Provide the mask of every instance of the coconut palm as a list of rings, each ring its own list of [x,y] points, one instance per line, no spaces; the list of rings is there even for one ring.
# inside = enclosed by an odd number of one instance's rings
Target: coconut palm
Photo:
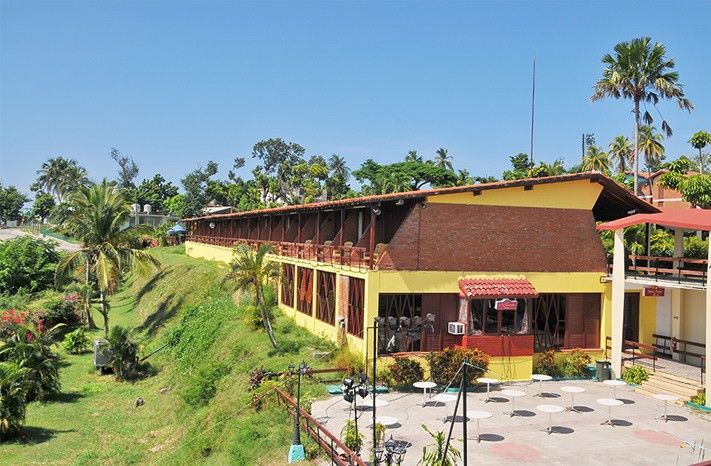
[[[418,156],[417,150],[413,149],[414,150],[410,150],[405,158],[405,162],[422,162],[422,157]]]
[[[610,159],[608,153],[603,151],[598,146],[589,146],[587,149],[586,154],[583,160],[582,169],[584,171],[596,171],[605,172],[610,170]]]
[[[639,194],[638,186],[639,158],[639,132],[642,118],[647,125],[653,124],[653,117],[646,107],[643,116],[639,105],[648,103],[654,106],[662,99],[675,100],[680,108],[689,111],[693,110],[693,105],[685,95],[677,72],[672,70],[675,66],[674,60],[666,57],[666,47],[660,43],[651,44],[651,38],[644,37],[616,44],[613,55],[608,53],[601,59],[605,66],[602,76],[596,83],[594,92],[591,98],[594,101],[609,97],[631,99],[633,103],[633,111],[635,120],[634,161],[634,194]],[[669,137],[673,131],[666,121],[662,121],[662,129]]]
[[[654,133],[656,128],[646,125],[640,126],[639,141],[639,149],[642,154],[644,154],[644,160],[646,168],[650,172],[661,164],[665,154],[665,148],[662,142],[664,138],[663,138],[662,134]]]
[[[447,148],[440,148],[435,152],[435,157],[433,161],[436,166],[450,170],[453,170],[452,158],[448,153]]]
[[[276,281],[280,275],[280,268],[277,262],[269,261],[265,256],[272,251],[268,244],[262,244],[256,252],[243,243],[235,247],[233,260],[230,265],[230,271],[223,280],[223,283],[231,282],[237,290],[251,292],[254,298],[254,302],[262,317],[262,321],[270,341],[274,348],[278,348],[272,326],[268,306],[264,297],[264,288],[265,284]]]
[[[332,154],[328,160],[329,166],[331,172],[331,176],[340,176],[347,179],[350,174],[350,170],[348,167],[344,158],[336,154]]]
[[[62,156],[48,159],[37,172],[38,177],[33,188],[47,192],[56,196],[58,203],[62,203],[65,199],[67,195],[76,190],[87,182],[87,174],[86,169],[78,165],[77,161],[72,159],[67,159]]]
[[[159,265],[159,261],[147,252],[132,247],[131,242],[136,232],[145,231],[148,227],[141,225],[123,229],[124,224],[130,212],[130,207],[116,187],[104,180],[102,183],[82,188],[68,199],[72,209],[68,221],[76,232],[81,244],[80,250],[67,254],[58,264],[55,277],[58,282],[69,276],[71,272],[82,271],[86,282],[98,291],[105,336],[109,334],[109,310],[108,296],[125,272],[134,271],[139,274],[145,274]]]
[[[623,135],[617,135],[612,141],[609,146],[609,153],[618,173],[624,174],[627,169],[631,164],[632,160],[632,147],[627,137]]]
[[[711,144],[711,134],[705,131],[701,130],[692,135],[692,136],[688,142],[696,149],[699,151],[698,156],[696,161],[699,168],[699,172],[703,174],[708,163],[708,154],[703,153],[702,151],[707,145]]]

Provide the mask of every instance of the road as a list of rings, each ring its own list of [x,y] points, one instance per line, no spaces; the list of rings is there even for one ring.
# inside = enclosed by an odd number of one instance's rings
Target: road
[[[15,228],[0,228],[0,241],[7,240],[26,235],[31,236],[35,236]],[[44,238],[53,240],[58,243],[58,250],[71,252],[76,251],[80,249],[79,245],[51,237],[45,236],[41,236]]]

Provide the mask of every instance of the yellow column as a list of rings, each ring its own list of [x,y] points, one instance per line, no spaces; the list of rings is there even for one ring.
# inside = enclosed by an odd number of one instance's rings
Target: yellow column
[[[682,290],[677,288],[671,289],[671,337],[680,338],[682,333],[682,315],[681,311],[682,305]],[[681,356],[673,352],[672,352],[672,356],[674,360],[679,360]]]
[[[624,233],[624,229],[619,229],[614,232],[613,266],[612,279],[611,345],[612,372],[614,377],[621,377],[622,369],[622,350],[623,328],[624,306],[625,280],[625,272]]]
[[[705,386],[706,402],[706,407],[711,407],[711,381],[709,381],[709,374],[711,374],[711,287],[708,282],[709,273],[711,265],[711,247],[709,247],[708,254],[706,293],[705,320],[705,366],[706,382]]]

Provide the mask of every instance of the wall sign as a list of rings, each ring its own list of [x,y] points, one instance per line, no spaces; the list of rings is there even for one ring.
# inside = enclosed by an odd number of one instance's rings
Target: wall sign
[[[649,287],[645,287],[643,293],[644,297],[664,297],[665,295],[665,288],[657,286],[653,286]]]
[[[506,299],[499,299],[495,301],[495,309],[502,311],[516,311],[518,306],[518,302],[517,300],[505,298]]]

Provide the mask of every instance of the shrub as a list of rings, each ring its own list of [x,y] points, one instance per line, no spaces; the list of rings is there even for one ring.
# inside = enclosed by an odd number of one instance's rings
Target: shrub
[[[360,451],[363,441],[363,434],[362,434],[356,430],[354,421],[349,419],[346,423],[342,430],[341,435],[341,439],[346,446],[354,452],[358,453]]]
[[[704,391],[703,391],[692,397],[690,401],[693,403],[703,406],[705,406],[706,402],[706,396]]]
[[[0,362],[0,440],[10,437],[19,433],[24,422],[26,409],[26,400],[24,384],[23,382],[26,376],[27,370],[19,367],[16,363],[8,362]]]
[[[591,361],[590,356],[579,348],[574,348],[572,352],[563,358],[560,363],[560,373],[565,377],[580,377],[585,375],[587,366]]]
[[[446,385],[451,383],[452,386],[457,386],[461,383],[462,375],[458,371],[465,359],[468,358],[472,366],[468,368],[468,383],[471,384],[484,374],[488,368],[489,356],[478,349],[470,348],[447,348],[442,351],[431,353],[429,360],[431,373],[433,381],[441,385]]]
[[[59,259],[59,255],[55,248],[57,242],[24,236],[19,238],[0,242],[0,293],[15,293],[21,290],[33,293],[52,287],[54,283],[54,272]]]
[[[181,394],[182,399],[188,404],[192,406],[199,406],[206,405],[215,395],[217,391],[217,384],[219,380],[230,372],[229,366],[225,363],[201,368],[188,386]]]
[[[649,372],[642,366],[637,365],[630,367],[626,368],[622,376],[622,378],[625,382],[638,385],[649,379]]]
[[[338,351],[334,359],[334,363],[335,367],[345,369],[350,376],[364,371],[364,363],[361,356],[345,348]]]
[[[108,338],[111,355],[111,364],[114,370],[117,379],[127,379],[135,372],[138,361],[138,345],[130,337],[128,329],[120,326],[114,326],[111,330]]]
[[[394,386],[405,387],[411,387],[414,382],[421,381],[424,376],[424,370],[419,362],[413,359],[405,358],[396,358],[393,364],[389,368],[390,378]]]
[[[44,322],[47,327],[51,327],[58,324],[65,324],[71,327],[77,325],[80,321],[81,297],[75,293],[71,293],[66,295],[54,297],[44,305]]]
[[[534,368],[534,373],[548,375],[552,377],[560,377],[560,369],[555,360],[555,352],[552,348],[542,353],[538,356],[538,360]]]
[[[85,330],[82,326],[74,331],[69,333],[65,335],[63,342],[63,347],[68,353],[73,354],[80,354],[88,350],[90,344],[90,340],[85,334]]]

